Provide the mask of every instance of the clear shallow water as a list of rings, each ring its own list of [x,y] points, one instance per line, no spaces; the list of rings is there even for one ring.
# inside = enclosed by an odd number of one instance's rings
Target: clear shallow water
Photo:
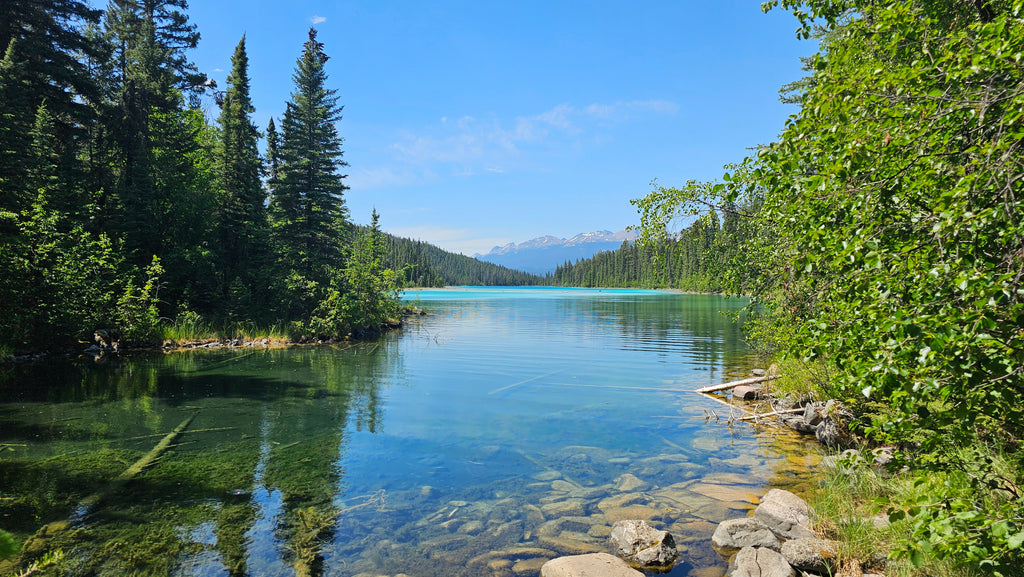
[[[541,562],[557,555],[605,550],[610,525],[620,518],[641,518],[674,534],[683,554],[672,575],[715,576],[725,565],[708,544],[715,522],[746,514],[765,487],[796,483],[809,458],[792,456],[793,438],[755,435],[747,425],[706,421],[706,411],[728,414],[728,407],[687,391],[748,373],[754,362],[742,342],[738,325],[725,315],[743,303],[718,297],[648,291],[470,288],[409,291],[405,298],[427,310],[428,316],[411,318],[403,330],[357,345],[179,353],[19,368],[0,381],[0,527],[28,536],[46,522],[67,517],[81,499],[102,488],[186,418],[195,415],[187,431],[155,465],[44,544],[66,553],[54,572],[82,575],[136,573],[188,575],[538,575]]]

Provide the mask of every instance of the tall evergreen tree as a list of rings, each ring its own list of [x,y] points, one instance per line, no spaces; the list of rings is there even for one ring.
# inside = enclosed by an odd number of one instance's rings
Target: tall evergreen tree
[[[339,169],[347,165],[342,158],[342,139],[335,124],[342,118],[336,90],[327,88],[325,64],[329,58],[317,38],[317,31],[312,27],[293,76],[295,90],[284,114],[280,152],[281,161],[272,190],[272,209],[274,236],[284,264],[309,281],[324,282],[329,268],[342,266],[342,234],[346,225],[347,210],[343,198],[345,175],[339,174]]]
[[[118,202],[115,231],[122,236],[132,261],[139,266],[149,263],[151,256],[168,252],[166,233],[181,224],[193,235],[193,217],[212,212],[207,200],[196,206],[195,199],[186,197],[199,191],[200,178],[194,162],[202,149],[195,111],[186,110],[185,97],[201,90],[205,79],[185,57],[184,51],[196,47],[199,35],[184,13],[188,3],[184,0],[110,0],[104,21],[111,56],[107,73],[111,80],[111,106],[107,113],[107,123],[114,142],[117,175],[114,190]]]
[[[32,141],[29,129],[32,125],[31,121],[34,117],[34,111],[30,105],[30,97],[32,89],[27,72],[27,68],[19,53],[19,41],[9,42],[0,64],[0,210],[8,210],[16,213],[28,208],[34,196],[26,185],[26,178],[29,167],[29,159],[25,154]]]
[[[232,70],[228,78],[220,116],[221,138],[218,163],[219,179],[222,191],[219,228],[220,263],[229,287],[236,284],[236,291],[250,294],[253,288],[247,279],[238,279],[239,271],[253,272],[258,266],[268,226],[264,206],[265,193],[260,179],[262,167],[258,147],[258,130],[249,117],[254,110],[249,91],[248,61],[244,35],[232,56]]]
[[[94,117],[92,105],[99,99],[99,84],[85,63],[99,53],[98,44],[85,37],[84,28],[98,21],[100,12],[77,0],[53,0],[45,3],[34,0],[5,0],[0,11],[0,54],[5,60],[0,66],[0,195],[0,204],[12,210],[23,211],[34,201],[38,191],[31,181],[28,150],[37,110],[45,103],[53,149],[59,152],[56,169],[62,177],[48,193],[63,197],[50,199],[52,207],[62,210],[74,210],[82,203],[78,155],[86,128]]]
[[[101,13],[80,0],[4,0],[0,16],[0,54],[4,54],[12,43],[19,43],[18,58],[25,68],[26,80],[32,90],[25,104],[34,110],[45,100],[62,136],[70,128],[91,118],[89,103],[99,97],[96,80],[88,69],[82,57],[95,55],[99,47],[82,33],[83,24],[98,22]],[[31,126],[34,118],[30,115],[25,121],[26,126]]]

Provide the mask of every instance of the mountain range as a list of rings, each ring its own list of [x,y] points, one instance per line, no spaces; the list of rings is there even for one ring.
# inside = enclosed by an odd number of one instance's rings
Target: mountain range
[[[615,232],[605,230],[579,234],[567,239],[549,235],[535,238],[518,244],[510,243],[503,246],[497,246],[487,253],[473,255],[476,259],[518,270],[541,275],[553,272],[558,266],[593,256],[599,252],[618,249],[624,241],[632,241],[636,239],[636,233],[626,230]]]

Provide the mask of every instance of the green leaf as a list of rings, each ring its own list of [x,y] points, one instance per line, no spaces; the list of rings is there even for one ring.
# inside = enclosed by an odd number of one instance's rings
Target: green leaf
[[[914,567],[919,568],[923,566],[925,561],[923,552],[919,549],[915,549],[910,552],[910,560]]]

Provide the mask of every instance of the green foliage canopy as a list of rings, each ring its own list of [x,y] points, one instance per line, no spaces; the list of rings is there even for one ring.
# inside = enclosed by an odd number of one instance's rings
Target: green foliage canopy
[[[784,346],[789,353],[816,360],[830,368],[829,392],[861,407],[871,436],[885,442],[921,444],[914,456],[917,467],[964,474],[975,483],[974,498],[939,496],[910,510],[920,520],[908,551],[941,553],[997,574],[1019,574],[1020,547],[1024,536],[1024,450],[1024,226],[1020,209],[1024,187],[1024,1],[912,1],[780,1],[765,3],[793,10],[800,22],[799,35],[809,37],[815,24],[824,26],[820,52],[810,63],[812,75],[800,97],[801,111],[790,118],[778,140],[762,148],[720,183],[693,183],[681,189],[662,189],[641,201],[647,236],[656,239],[667,219],[693,207],[722,211],[729,203],[763,196],[763,205],[752,220],[760,237],[743,260],[763,263],[755,294],[780,321],[794,328]],[[954,459],[949,448],[980,443],[1008,453],[1016,463],[1015,475],[996,475],[983,460]]]

